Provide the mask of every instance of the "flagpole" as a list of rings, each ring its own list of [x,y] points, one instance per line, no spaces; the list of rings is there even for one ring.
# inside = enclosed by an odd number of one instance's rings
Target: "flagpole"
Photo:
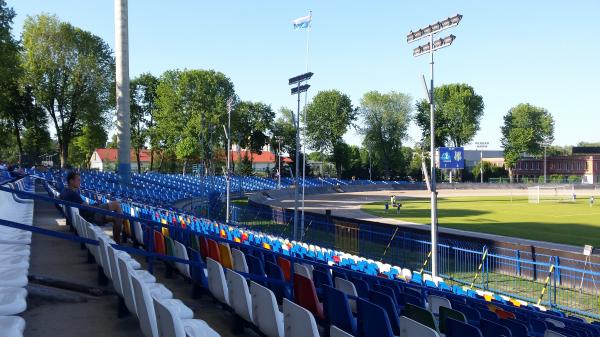
[[[306,157],[306,107],[307,103],[308,91],[305,92],[304,113],[304,118],[303,141],[303,155],[302,178],[302,191],[301,214],[301,222],[300,240],[302,240],[304,234],[305,214],[305,179]],[[305,67],[306,73],[308,73],[309,55],[309,40],[312,21],[312,11],[309,11],[310,20],[307,28],[306,43]]]

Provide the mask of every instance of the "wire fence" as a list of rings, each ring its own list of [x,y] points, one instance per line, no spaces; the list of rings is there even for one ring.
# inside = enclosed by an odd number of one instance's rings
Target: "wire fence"
[[[600,264],[582,260],[572,259],[520,250],[501,247],[489,246],[476,242],[440,238],[438,246],[438,272],[448,283],[477,288],[562,310],[586,317],[600,319]],[[349,253],[419,271],[425,263],[424,272],[430,272],[430,265],[426,263],[431,249],[429,236],[413,232],[400,230],[392,226],[380,226],[305,214],[305,221],[307,225],[302,241],[343,251]],[[284,237],[291,237],[293,216],[289,211],[267,207],[246,207],[234,206],[232,218],[237,224]]]

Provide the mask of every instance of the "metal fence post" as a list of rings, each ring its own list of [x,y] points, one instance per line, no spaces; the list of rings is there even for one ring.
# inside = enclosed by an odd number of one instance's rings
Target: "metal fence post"
[[[521,276],[521,263],[520,254],[520,250],[517,249],[516,252],[516,274],[519,276]]]

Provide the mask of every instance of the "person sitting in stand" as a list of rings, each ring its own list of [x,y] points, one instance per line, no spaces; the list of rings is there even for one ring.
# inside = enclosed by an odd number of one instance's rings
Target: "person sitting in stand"
[[[67,185],[60,194],[60,199],[67,201],[101,209],[123,214],[121,204],[117,201],[112,201],[107,203],[96,205],[90,205],[82,200],[79,190],[81,182],[81,178],[79,173],[75,171],[71,171],[67,176]],[[121,244],[121,235],[123,224],[123,219],[119,217],[113,217],[104,214],[82,209],[80,209],[80,215],[89,222],[99,225],[102,225],[108,222],[113,223],[113,239],[117,244]]]

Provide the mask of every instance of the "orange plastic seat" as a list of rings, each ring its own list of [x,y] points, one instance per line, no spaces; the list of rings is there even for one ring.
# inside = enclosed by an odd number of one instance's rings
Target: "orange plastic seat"
[[[221,262],[221,263],[224,268],[233,269],[233,260],[230,248],[227,244],[219,243],[218,245],[220,254]]]
[[[158,231],[154,231],[154,252],[160,254],[166,254],[165,244],[163,235],[159,232]]]
[[[277,259],[277,263],[281,269],[284,275],[285,279],[288,283],[291,279],[291,262],[288,260],[278,255]]]

